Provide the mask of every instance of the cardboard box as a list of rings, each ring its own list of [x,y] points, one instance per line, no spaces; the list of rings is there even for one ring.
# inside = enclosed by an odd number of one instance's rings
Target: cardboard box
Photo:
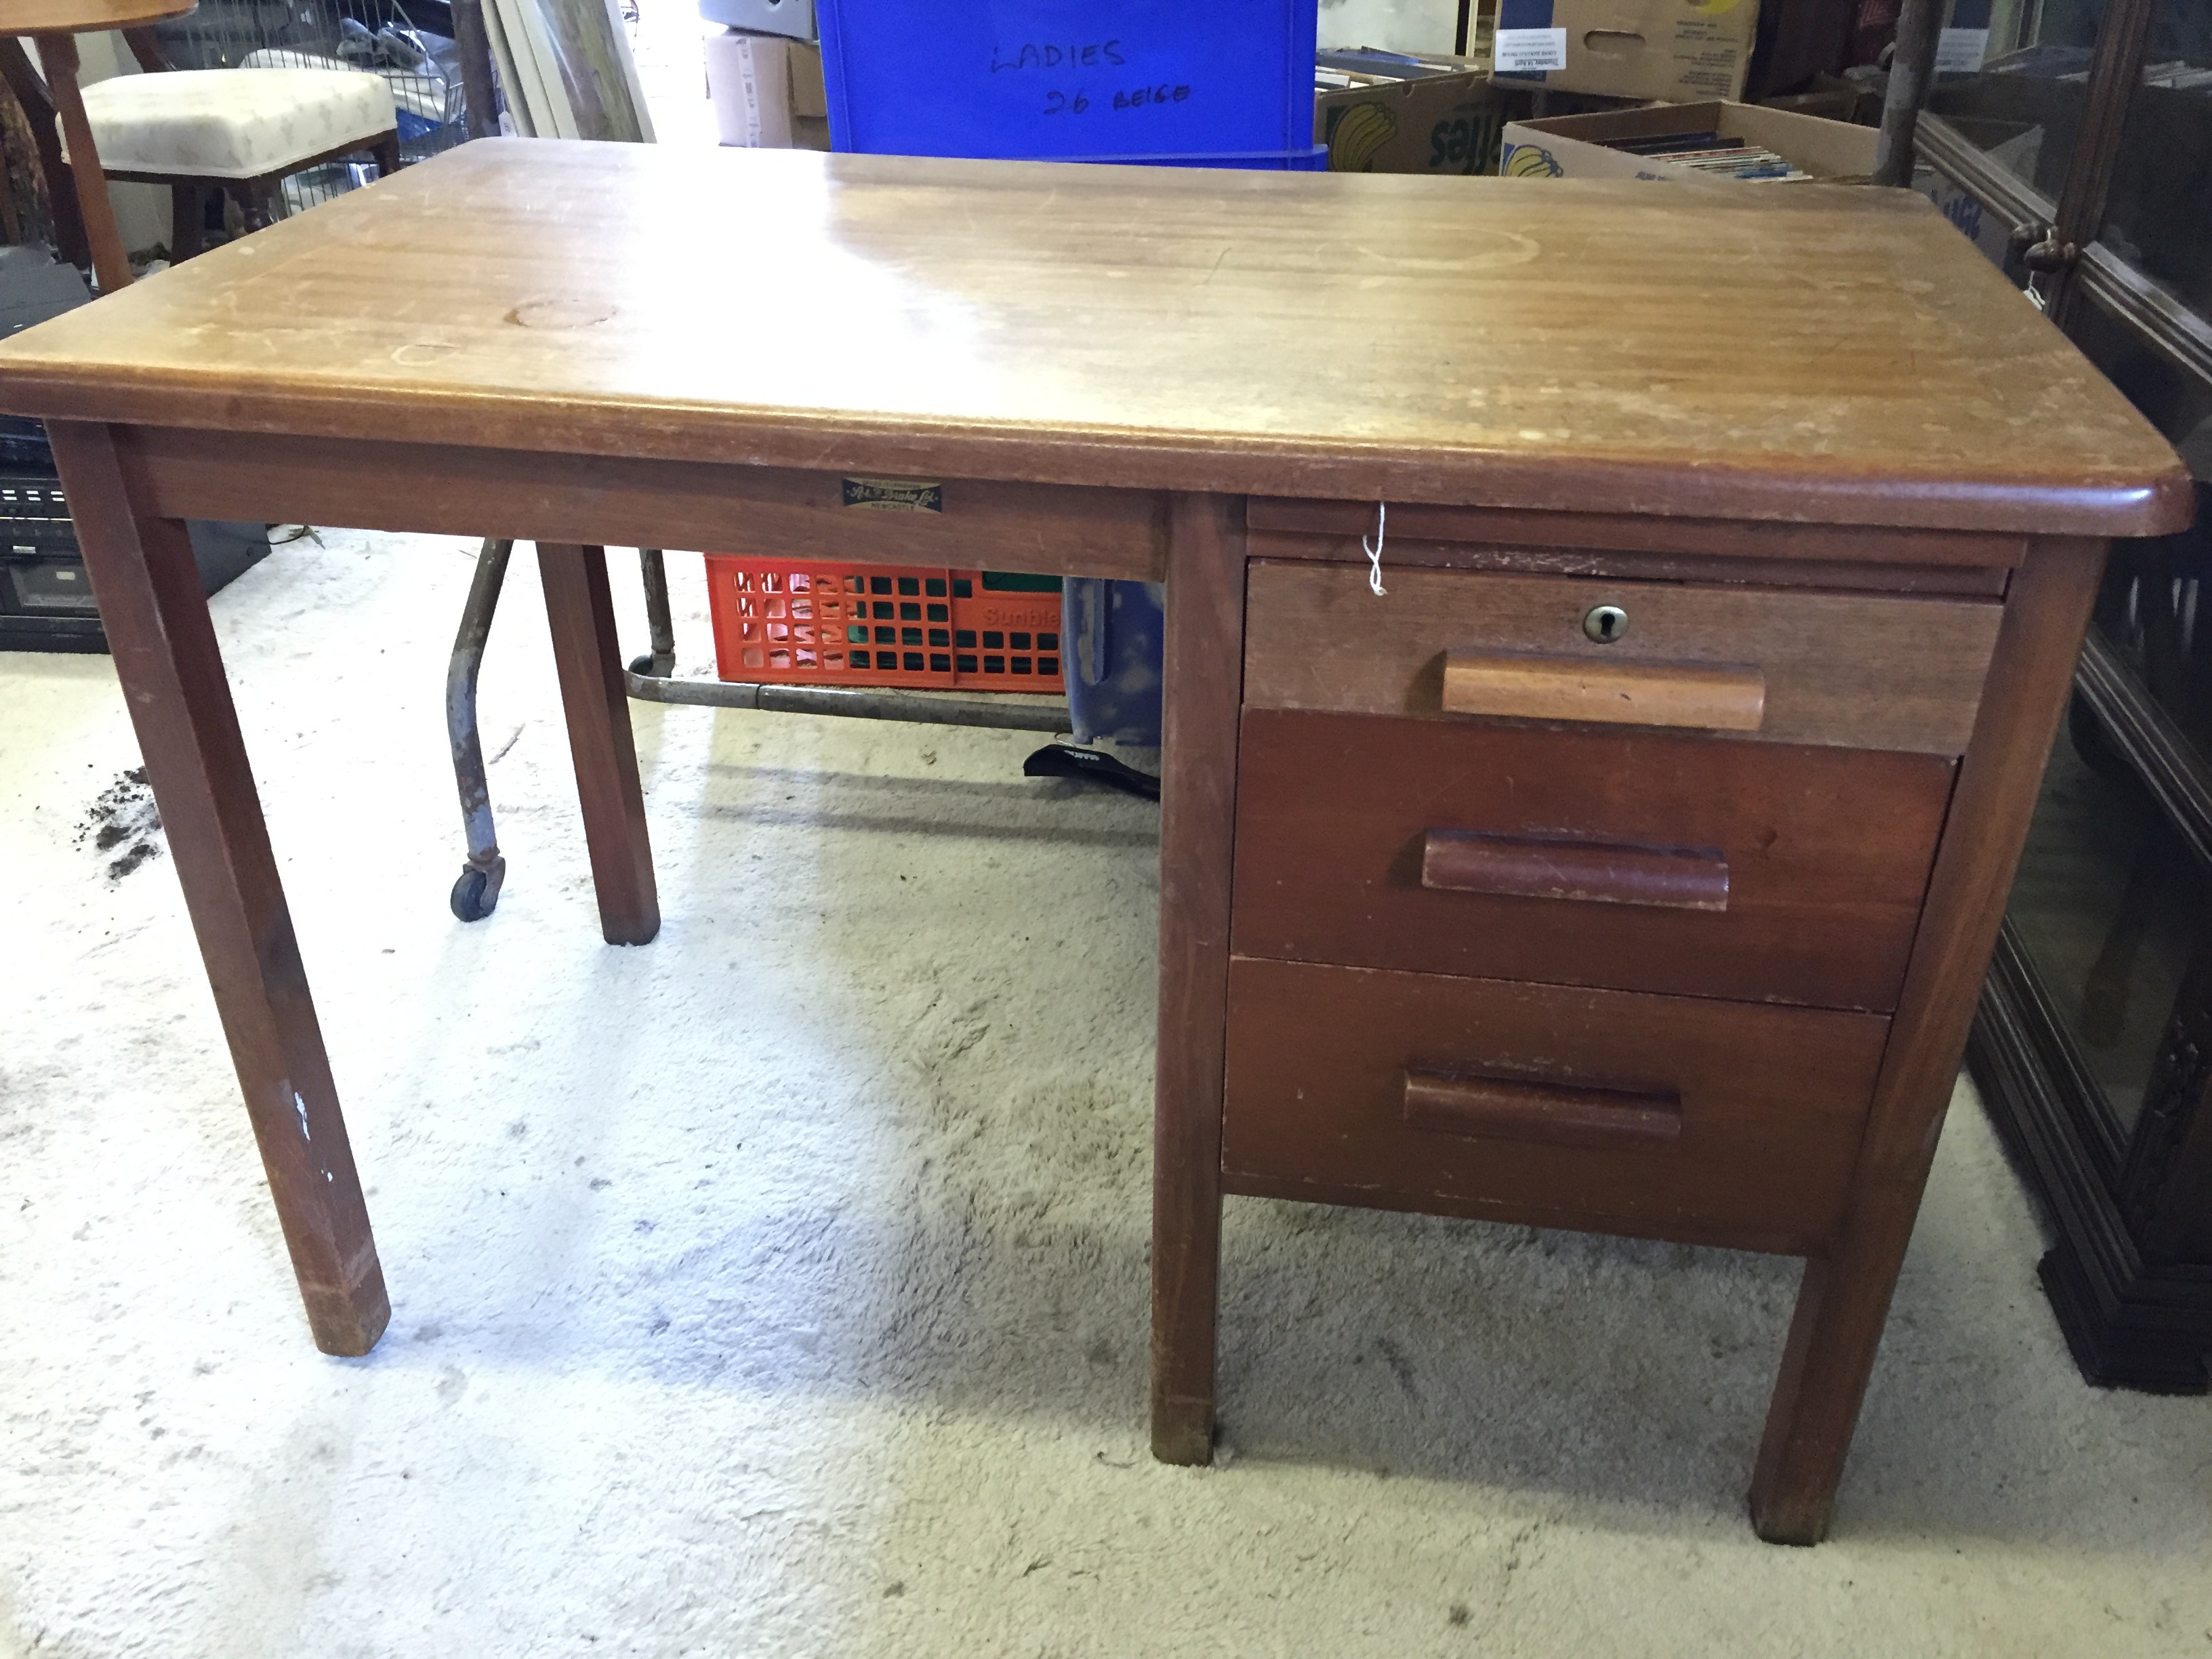
[[[810,42],[817,39],[814,0],[699,0],[699,12],[702,20],[744,33],[774,34]]]
[[[1472,58],[1416,56],[1364,50],[1322,52],[1317,59],[1315,139],[1329,146],[1329,170],[1360,173],[1462,174],[1495,173],[1500,131],[1513,100],[1526,98],[1491,84],[1486,63]]]
[[[1877,130],[1759,106],[1717,100],[1509,124],[1503,130],[1500,172],[1507,176],[1665,179],[1707,187],[1736,187],[1741,181],[1703,173],[1685,166],[1607,147],[1610,142],[1712,132],[1766,148],[1820,181],[1863,182],[1872,171]]]
[[[1880,88],[1871,85],[1823,74],[1798,92],[1750,100],[1763,106],[1868,126],[1878,126],[1883,99]]]
[[[732,30],[708,36],[704,45],[708,81],[721,144],[736,147],[830,149],[827,104],[819,46],[775,35],[748,33]]]
[[[1741,98],[1757,32],[1758,0],[1500,0],[1493,49],[1497,79],[1556,89],[1675,102]]]

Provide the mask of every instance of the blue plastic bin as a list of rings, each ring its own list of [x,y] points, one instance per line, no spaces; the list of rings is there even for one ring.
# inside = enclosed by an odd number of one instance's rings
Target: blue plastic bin
[[[1062,586],[1063,676],[1073,734],[1081,744],[1104,740],[1157,749],[1162,742],[1164,622],[1160,586],[1134,581],[1068,578]],[[1328,167],[1328,149],[1322,145],[1269,155],[1084,158],[1100,161],[1140,161],[1146,165],[1323,171]]]
[[[994,0],[989,4],[916,5],[910,0],[817,0],[832,143],[838,151],[1030,160],[1304,152],[1311,143],[1317,0]]]
[[[1164,624],[1162,586],[1153,583],[1070,578],[1062,586],[1062,672],[1073,732],[1079,744],[1102,740],[1156,748],[1161,744]]]
[[[833,145],[842,152],[1293,171],[1326,171],[1329,151],[1312,142],[1317,0],[992,0],[988,5],[918,6],[910,0],[816,0]],[[1146,583],[1071,578],[1062,585],[1063,676],[1075,738],[1157,748],[1161,741],[1164,625],[1160,587]]]

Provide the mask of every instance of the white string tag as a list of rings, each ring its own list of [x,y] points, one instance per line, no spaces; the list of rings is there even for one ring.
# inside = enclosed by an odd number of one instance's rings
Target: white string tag
[[[1388,592],[1382,585],[1381,559],[1386,535],[1387,516],[1387,503],[1378,501],[1376,529],[1371,543],[1365,536],[1362,539],[1362,546],[1368,557],[1370,568],[1369,583],[1371,592],[1377,597],[1385,597]]]

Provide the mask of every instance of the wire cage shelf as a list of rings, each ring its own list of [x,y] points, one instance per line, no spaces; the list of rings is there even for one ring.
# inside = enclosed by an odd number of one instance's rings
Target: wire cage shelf
[[[194,13],[154,26],[164,53],[178,69],[301,67],[353,69],[379,74],[392,89],[403,165],[415,162],[461,143],[467,134],[465,99],[450,7],[444,0],[203,0]],[[374,169],[357,163],[332,163],[285,180],[285,210],[295,212],[369,180]]]

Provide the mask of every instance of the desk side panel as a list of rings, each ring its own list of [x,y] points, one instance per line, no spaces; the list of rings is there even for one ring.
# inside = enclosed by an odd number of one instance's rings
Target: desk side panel
[[[2034,544],[2008,598],[1990,672],[1955,793],[1856,1166],[1851,1199],[1834,1237],[1808,1263],[1755,1468],[1750,1501],[1755,1528],[1770,1542],[1812,1543],[1822,1535],[1908,1244],[2058,720],[2063,714],[2106,555],[2104,544],[2053,538]]]

